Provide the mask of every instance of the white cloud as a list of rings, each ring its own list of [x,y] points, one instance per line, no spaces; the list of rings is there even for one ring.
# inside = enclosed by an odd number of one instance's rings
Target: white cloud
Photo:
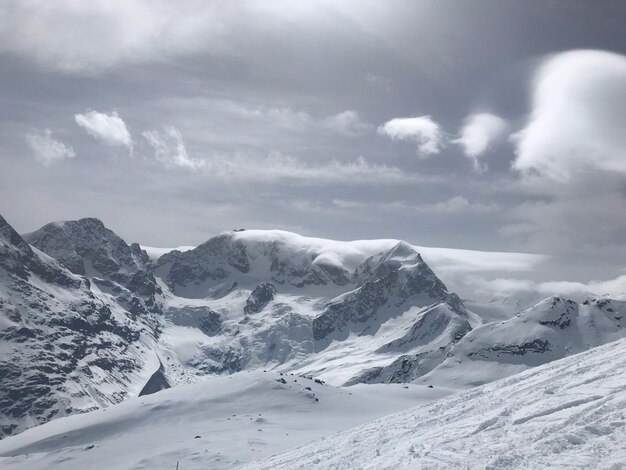
[[[559,181],[566,181],[591,169],[626,173],[626,56],[605,51],[587,50],[576,50],[555,55],[544,61],[534,78],[531,115],[524,129],[512,137],[517,147],[514,168],[525,173],[535,172],[544,177]]]
[[[495,300],[495,307],[501,301],[503,306],[510,308],[510,314],[527,308],[549,296],[558,295],[581,301],[590,297],[601,297],[606,296],[617,299],[626,300],[626,274],[613,279],[602,281],[579,282],[575,281],[550,281],[538,282],[527,279],[500,277],[489,279],[475,273],[446,271],[443,277],[446,284],[465,299],[485,305],[489,305]]]
[[[122,146],[132,150],[132,139],[124,121],[120,117],[114,110],[111,114],[102,113],[92,110],[82,114],[75,114],[75,122],[89,134],[104,143],[111,146]]]
[[[471,202],[463,196],[456,196],[446,200],[433,203],[415,203],[404,201],[380,202],[370,202],[354,201],[339,199],[334,199],[333,204],[341,209],[361,209],[370,210],[374,208],[385,211],[391,211],[408,213],[451,214],[467,213],[468,214],[481,214],[493,212],[499,210],[501,207],[494,203],[485,204],[481,203]]]
[[[419,174],[408,174],[396,167],[369,163],[362,157],[347,162],[335,160],[313,164],[306,163],[295,157],[275,152],[266,156],[260,157],[245,154],[225,155],[213,155],[207,159],[206,172],[216,178],[232,180],[275,181],[296,182],[300,184],[314,184],[340,182],[344,184],[357,183],[381,184],[400,183],[415,183],[424,180]]]
[[[495,115],[488,113],[478,113],[467,117],[460,132],[460,137],[453,142],[459,144],[463,149],[465,156],[471,160],[474,166],[475,170],[481,172],[487,170],[486,165],[478,159],[490,146],[502,136],[508,127],[506,121]]]
[[[62,160],[75,158],[76,154],[72,147],[68,146],[52,137],[52,131],[46,128],[43,132],[39,131],[25,135],[27,144],[35,154],[35,159],[45,166],[49,166]]]
[[[402,140],[415,142],[418,147],[418,153],[424,157],[434,154],[440,153],[444,143],[444,137],[439,124],[432,119],[429,115],[406,118],[395,118],[378,127],[378,133],[386,136],[394,140]]]
[[[508,211],[507,216],[509,223],[500,229],[501,233],[514,239],[517,245],[529,250],[608,259],[626,255],[626,219],[621,217],[626,201],[623,187],[626,181],[626,79],[626,56],[603,51],[577,50],[554,55],[545,60],[538,69],[533,82],[532,110],[525,128],[512,137],[516,145],[516,159],[512,167],[522,173],[522,187],[533,197]]]
[[[154,149],[156,159],[167,168],[177,167],[195,171],[201,169],[206,166],[206,161],[189,158],[182,135],[178,129],[172,126],[164,128],[164,132],[150,131],[144,131],[142,135]]]
[[[253,106],[229,100],[210,100],[205,103],[214,110],[234,115],[247,120],[256,120],[274,127],[297,131],[304,131],[316,129],[330,130],[348,136],[355,136],[372,128],[370,124],[364,122],[357,111],[349,110],[325,117],[315,117],[305,111],[292,109],[287,107]],[[199,100],[194,100],[196,107]]]
[[[424,182],[428,179],[418,174],[408,174],[396,167],[369,163],[362,156],[350,162],[334,160],[312,164],[304,162],[299,158],[278,152],[262,155],[241,152],[230,154],[216,153],[195,157],[189,155],[179,130],[171,126],[165,128],[163,132],[146,131],[141,134],[154,150],[157,161],[167,168],[183,168],[201,173],[207,178],[236,182],[291,182],[299,184],[342,183],[362,183],[379,184]]]

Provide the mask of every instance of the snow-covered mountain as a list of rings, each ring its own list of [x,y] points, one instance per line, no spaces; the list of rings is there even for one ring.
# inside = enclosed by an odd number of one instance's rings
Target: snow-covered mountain
[[[136,243],[130,245],[103,224],[99,219],[85,218],[77,221],[57,222],[48,224],[36,231],[22,236],[28,243],[55,259],[72,272],[92,279],[103,288],[117,295],[122,302],[126,302],[129,309],[138,311],[147,309],[158,312],[160,305],[156,298],[161,292],[152,273],[152,264],[146,252]],[[123,296],[122,289],[132,293],[134,297]]]
[[[137,244],[129,245],[95,218],[50,224],[22,238],[3,220],[2,292],[3,380],[5,395],[0,403],[5,435],[60,416],[95,409],[134,396],[174,385],[202,380],[211,374],[232,373],[248,369],[271,368],[319,377],[339,385],[347,381],[358,382],[360,373],[376,364],[389,365],[408,350],[432,355],[433,366],[445,358],[445,352],[480,320],[465,310],[459,298],[448,291],[412,246],[399,241],[341,242],[305,238],[283,232],[230,232],[216,237],[188,252],[173,251],[153,262]]]
[[[626,336],[626,302],[608,299],[589,299],[579,303],[569,299],[553,296],[521,312],[509,320],[483,325],[468,333],[463,339],[453,346],[447,358],[432,371],[419,379],[417,383],[426,383],[457,388],[467,388],[487,383],[523,370],[556,360]]]
[[[175,353],[179,349],[177,337],[184,342],[178,361],[207,373],[273,366],[281,370],[312,374],[337,385],[362,381],[361,374],[376,364],[385,364],[393,373],[401,370],[402,364],[393,362],[407,352],[420,353],[430,358],[433,367],[444,359],[448,349],[475,325],[480,324],[480,319],[466,310],[458,297],[447,290],[413,247],[406,243],[394,240],[345,242],[306,238],[280,231],[245,231],[222,234],[189,251],[168,253],[158,260],[155,273],[171,294],[165,302],[165,314],[175,327],[164,331],[164,337],[172,339],[171,348]],[[192,318],[204,325],[211,325],[208,337],[199,338],[195,352],[183,337],[189,332],[176,327],[194,324]],[[395,382],[402,381],[398,374]]]
[[[423,259],[415,246],[395,239],[342,242],[301,236],[287,232],[253,230],[225,232],[192,249],[164,251],[157,260],[136,244],[130,245],[96,219],[52,223],[21,237],[2,219],[0,234],[0,336],[0,417],[4,436],[60,416],[91,410],[173,386],[204,381],[213,375],[252,370],[268,370],[315,378],[333,385],[412,383],[460,389],[494,380],[625,336],[621,320],[625,303],[606,299],[581,303],[550,299],[501,323],[489,323],[467,309],[460,298],[448,290]]]
[[[4,219],[0,218],[0,435],[10,434],[57,417],[91,410],[120,401],[137,393],[155,368],[154,348],[157,324],[152,316],[136,314],[122,307],[113,296],[106,293],[88,279],[72,273],[57,261],[29,245]]]

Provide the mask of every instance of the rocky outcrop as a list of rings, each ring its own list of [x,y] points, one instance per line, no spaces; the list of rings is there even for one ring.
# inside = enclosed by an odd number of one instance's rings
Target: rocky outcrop
[[[58,222],[51,223],[34,232],[24,235],[24,239],[30,244],[57,260],[75,274],[100,277],[124,283],[138,270],[143,269],[148,261],[147,255],[137,244],[132,249],[126,242],[105,226],[100,220],[93,218],[85,218],[76,221]]]
[[[136,243],[129,245],[100,221],[94,218],[85,218],[76,221],[56,222],[48,224],[34,232],[24,235],[25,240],[33,246],[55,259],[72,272],[97,281],[102,286],[110,286],[113,291],[127,290],[130,294],[119,300],[127,307],[131,304],[137,313],[142,310],[158,313],[160,308],[157,298],[162,292],[152,272],[152,264],[146,252]],[[106,282],[119,283],[118,288]]]
[[[179,292],[181,287],[200,285],[209,281],[219,281],[228,278],[232,272],[245,273],[249,272],[249,263],[245,245],[235,241],[229,235],[222,235],[211,239],[192,250],[184,252],[175,250],[162,256],[157,262],[158,266],[164,274],[164,280],[173,292]]]
[[[277,291],[273,284],[268,282],[263,282],[256,286],[254,290],[250,294],[246,301],[246,305],[244,307],[244,313],[247,315],[258,313],[270,302],[274,299]]]
[[[407,305],[426,306],[445,302],[450,295],[443,284],[426,264],[415,250],[406,243],[401,242],[386,253],[369,258],[356,269],[354,277],[358,287],[328,304],[322,313],[313,320],[313,337],[324,346],[331,340],[345,338],[351,331],[361,334],[374,334],[383,322],[403,311]],[[457,297],[453,302],[459,304]]]

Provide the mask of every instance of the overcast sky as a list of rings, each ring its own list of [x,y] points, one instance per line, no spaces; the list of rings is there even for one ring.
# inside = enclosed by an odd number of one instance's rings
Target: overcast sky
[[[259,0],[255,1],[157,0],[22,0],[0,3],[0,211],[21,233],[33,230],[50,221],[96,216],[129,241],[156,246],[194,245],[228,228],[276,228],[336,239],[401,238],[420,245],[546,254],[551,261],[533,275],[536,280],[562,279],[586,281],[617,278],[626,265],[626,1],[535,0],[426,1],[420,0]]]

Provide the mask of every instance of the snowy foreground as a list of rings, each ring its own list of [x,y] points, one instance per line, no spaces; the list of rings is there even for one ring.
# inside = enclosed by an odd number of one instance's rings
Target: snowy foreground
[[[439,398],[450,392],[440,388],[398,384],[360,385],[348,388],[338,388],[295,375],[256,371],[211,378],[203,383],[177,387],[147,396],[135,398],[105,409],[55,420],[0,441],[0,468],[7,470],[61,469],[66,470],[103,469],[175,469],[178,461],[180,470],[236,468],[247,462],[263,458],[404,409]]]
[[[396,469],[400,468],[421,469],[479,468],[496,469],[540,469],[549,468],[626,469],[626,339],[614,342],[444,399],[387,417],[260,462],[251,463],[246,469]]]
[[[246,371],[229,377],[215,377],[205,383],[178,387],[90,413],[59,419],[0,441],[0,467],[4,469],[174,469],[178,460],[180,470],[234,468],[261,469],[285,468],[330,469],[392,469],[487,468],[491,469],[588,468],[622,469],[626,460],[626,340],[621,340],[476,388],[447,397],[449,390],[411,385],[360,385],[340,389],[295,375]]]

